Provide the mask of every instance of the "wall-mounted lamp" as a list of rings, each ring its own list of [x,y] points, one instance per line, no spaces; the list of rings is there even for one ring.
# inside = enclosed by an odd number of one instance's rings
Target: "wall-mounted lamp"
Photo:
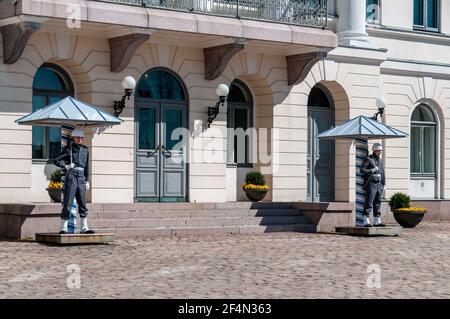
[[[207,127],[209,128],[212,122],[217,116],[219,112],[220,103],[224,107],[224,103],[229,92],[229,88],[227,85],[223,84],[219,84],[216,89],[216,93],[219,99],[215,106],[213,107],[208,107],[208,118]]]
[[[376,100],[376,105],[378,108],[378,112],[373,115],[375,116],[371,117],[376,121],[378,120],[378,116],[379,114],[382,118],[383,117],[384,111],[387,105],[387,102],[385,98],[383,97],[378,97]]]
[[[136,80],[131,76],[126,76],[122,81],[122,86],[124,90],[124,94],[121,99],[122,100],[114,101],[114,102],[113,108],[114,110],[114,114],[117,118],[119,116],[125,107],[125,99],[128,98],[128,101],[129,100],[132,93],[136,86]]]

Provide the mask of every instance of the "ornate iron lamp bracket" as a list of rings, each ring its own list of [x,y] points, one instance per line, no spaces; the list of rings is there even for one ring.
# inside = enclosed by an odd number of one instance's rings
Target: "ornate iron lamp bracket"
[[[210,125],[217,116],[219,112],[220,103],[223,107],[225,102],[226,96],[221,96],[220,95],[219,100],[214,107],[208,107],[208,113],[207,111],[208,117],[207,127],[210,128]]]
[[[114,103],[113,107],[114,111],[114,116],[118,117],[122,112],[126,105],[125,104],[125,100],[127,97],[129,101],[131,95],[133,91],[132,89],[125,89],[125,92],[121,99],[122,100],[115,100]]]

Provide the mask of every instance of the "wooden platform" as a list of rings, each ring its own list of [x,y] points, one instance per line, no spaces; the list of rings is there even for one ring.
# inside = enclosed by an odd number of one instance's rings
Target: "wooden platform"
[[[62,245],[70,245],[93,244],[106,244],[112,242],[114,238],[114,233],[105,233],[83,234],[70,234],[48,233],[36,233],[36,242],[52,243]]]
[[[385,226],[387,227],[336,227],[336,233],[340,233],[345,234],[359,236],[399,236],[403,228],[400,226],[390,225]]]

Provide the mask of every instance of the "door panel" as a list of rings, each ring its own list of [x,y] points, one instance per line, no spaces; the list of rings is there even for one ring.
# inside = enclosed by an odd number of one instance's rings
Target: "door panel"
[[[315,202],[326,202],[334,200],[334,141],[326,140],[318,140],[317,135],[327,130],[333,126],[334,118],[332,110],[328,108],[323,108],[309,107],[308,114],[308,154],[307,158],[308,188],[308,200]]]
[[[179,128],[186,128],[186,109],[185,105],[169,104],[162,104],[161,109],[162,119],[161,117],[162,130],[161,135],[163,143],[161,146],[161,157],[163,164],[161,167],[161,188],[162,192],[161,197],[168,198],[175,200],[185,199],[186,193],[185,186],[186,182],[186,170],[185,149],[187,136],[183,136],[185,132]]]
[[[137,175],[137,183],[139,194],[140,196],[151,197],[155,197],[158,193],[158,180],[157,171],[147,171],[141,170]]]
[[[136,108],[136,130],[137,134],[136,143],[136,196],[138,200],[141,198],[151,198],[155,199],[159,198],[159,184],[160,180],[158,147],[159,143],[159,106],[155,103],[137,103]]]

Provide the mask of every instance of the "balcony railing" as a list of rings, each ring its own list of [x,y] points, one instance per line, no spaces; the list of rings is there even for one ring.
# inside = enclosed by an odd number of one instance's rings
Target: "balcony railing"
[[[268,21],[296,25],[325,28],[327,23],[327,0],[97,0],[95,1],[111,2],[148,7],[162,8],[172,10],[176,10],[213,15],[234,17],[239,18]]]

